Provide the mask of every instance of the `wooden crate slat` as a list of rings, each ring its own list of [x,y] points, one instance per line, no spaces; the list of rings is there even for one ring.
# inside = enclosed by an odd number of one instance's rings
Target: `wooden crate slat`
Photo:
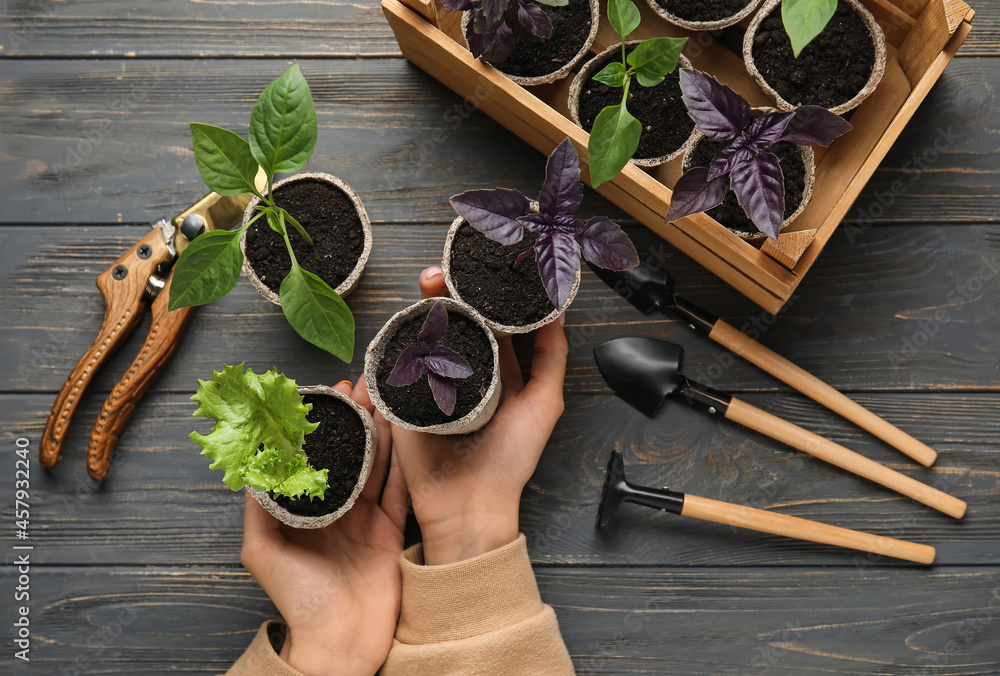
[[[930,0],[914,26],[900,47],[899,57],[901,66],[913,82],[917,81],[930,67],[933,62],[940,54],[963,22],[970,8],[963,2],[946,2],[946,0]]]
[[[916,23],[916,19],[901,8],[887,0],[862,0],[864,5],[872,14],[883,30],[888,43],[898,47],[905,39],[911,27]]]

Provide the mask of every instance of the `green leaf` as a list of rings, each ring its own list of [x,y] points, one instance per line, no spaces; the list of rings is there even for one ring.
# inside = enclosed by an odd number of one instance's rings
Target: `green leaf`
[[[630,0],[608,0],[607,15],[612,28],[616,31],[623,41],[640,24],[640,14],[636,5]]]
[[[234,491],[248,484],[248,472],[252,477],[254,486],[262,490],[277,491],[288,478],[300,472],[308,464],[303,449],[305,435],[318,428],[318,423],[309,422],[307,417],[312,405],[305,405],[295,383],[274,369],[259,375],[240,366],[223,366],[222,372],[214,372],[210,381],[199,380],[199,390],[190,398],[200,405],[193,415],[213,419],[216,423],[208,436],[192,431],[189,438],[203,448],[202,454],[212,460],[210,468],[224,470],[224,481]],[[266,454],[264,458],[258,459],[260,453]]]
[[[179,308],[206,304],[224,297],[237,283],[242,267],[244,258],[239,246],[240,231],[214,230],[202,234],[195,238],[181,254],[174,268],[170,284],[168,308],[171,312]]]
[[[295,264],[280,285],[280,299],[285,316],[291,325],[302,338],[348,363],[353,359],[355,325],[353,316],[343,299],[319,277]]]
[[[191,123],[192,141],[195,158],[200,173],[207,186],[220,195],[231,196],[249,192],[256,192],[254,180],[258,170],[258,165],[247,142],[236,134],[228,130],[210,125]]]
[[[627,56],[627,62],[632,68],[640,85],[647,87],[652,87],[662,82],[667,74],[672,73],[676,68],[680,54],[688,38],[678,38],[662,37],[643,41]]]
[[[287,234],[284,227],[284,223],[282,219],[282,213],[284,210],[280,208],[265,207],[264,211],[269,227],[275,232],[284,236]]]
[[[781,11],[783,23],[791,42],[794,56],[798,57],[803,49],[818,35],[822,32],[836,11],[837,5],[837,0],[784,0],[781,4]]]
[[[275,448],[264,447],[249,464],[245,473],[245,484],[257,487],[264,485],[271,486],[268,490],[292,498],[298,497],[304,494],[311,498],[323,498],[328,484],[328,469],[317,470],[307,465],[305,453],[300,454],[289,460]]]
[[[612,61],[593,77],[593,79],[606,85],[612,87],[623,87],[627,77],[625,66],[620,61]]]
[[[588,146],[588,157],[590,165],[591,184],[595,188],[618,175],[637,149],[642,129],[641,123],[628,112],[625,103],[606,107],[598,114],[592,129]]]
[[[269,85],[260,96],[253,109],[249,129],[249,144],[253,156],[269,176],[279,173],[293,173],[303,168],[314,150],[317,136],[317,116],[309,87],[296,63]]]
[[[537,4],[550,6],[554,7],[561,6],[566,6],[569,0],[534,0]]]

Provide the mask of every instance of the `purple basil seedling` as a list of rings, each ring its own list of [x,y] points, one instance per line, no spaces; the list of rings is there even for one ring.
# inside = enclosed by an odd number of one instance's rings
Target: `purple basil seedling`
[[[534,246],[516,259],[515,267],[533,251],[549,298],[557,310],[563,308],[569,298],[579,268],[581,255],[593,264],[610,270],[621,271],[636,267],[639,263],[637,251],[629,238],[616,223],[604,217],[593,217],[585,223],[575,217],[583,198],[578,154],[568,137],[553,151],[547,162],[545,179],[538,199],[539,213],[532,213],[529,198],[519,191],[509,189],[471,190],[452,197],[450,201],[456,212],[489,238],[508,246],[521,241],[525,228],[538,236]]]
[[[529,43],[538,43],[552,37],[553,26],[545,12],[537,5],[515,0],[442,0],[443,9],[450,12],[472,10],[466,31],[466,37],[474,57],[495,65],[502,64],[512,53],[517,40]],[[552,6],[563,6],[568,4],[568,0],[535,0],[541,4]]]
[[[780,140],[810,146],[824,146],[853,128],[845,120],[823,108],[812,106],[801,107],[791,112],[772,112],[753,119],[749,103],[733,90],[702,71],[684,69],[679,73],[683,99],[698,130],[710,140],[724,143],[708,167],[692,167],[678,180],[666,218],[667,222],[708,210],[722,203],[728,186],[732,188],[740,205],[756,226],[770,238],[777,239],[783,221],[784,203],[784,179],[777,156],[767,150]]]
[[[427,315],[418,337],[419,345],[406,347],[398,358],[386,382],[389,386],[399,387],[413,384],[426,374],[435,401],[442,412],[446,415],[452,415],[456,404],[456,381],[471,376],[473,371],[466,359],[450,348],[436,344],[444,338],[448,325],[448,314],[443,302],[436,302]]]

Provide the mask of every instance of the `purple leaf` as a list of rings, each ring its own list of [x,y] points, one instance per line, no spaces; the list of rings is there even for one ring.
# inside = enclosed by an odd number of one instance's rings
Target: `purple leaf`
[[[442,5],[445,10],[449,12],[465,11],[472,8],[474,4],[472,0],[442,0]]]
[[[488,237],[505,245],[517,243],[522,239],[524,226],[516,219],[530,213],[530,200],[519,191],[499,188],[491,190],[471,190],[452,197],[450,201],[456,212]]]
[[[787,112],[778,112],[763,115],[752,122],[743,135],[745,146],[751,149],[756,153],[762,152],[781,139],[783,135],[795,114]]]
[[[689,69],[682,69],[679,74],[682,93],[682,98],[699,131],[714,141],[725,141],[735,138],[750,122],[750,106],[745,100],[729,87],[718,82],[715,78],[700,71]]]
[[[470,21],[470,25],[474,26],[474,31],[479,34],[483,35],[495,32],[498,26],[503,19],[511,0],[481,0],[479,8],[472,16]]]
[[[451,415],[454,411],[457,397],[456,394],[457,387],[455,381],[451,378],[443,377],[439,376],[433,372],[429,371],[427,375],[429,384],[435,401],[442,412],[446,415]]]
[[[723,175],[712,180],[708,179],[708,168],[702,167],[695,167],[685,172],[675,185],[671,202],[666,217],[666,222],[670,223],[686,216],[706,211],[722,203],[726,193],[726,179]]]
[[[772,239],[777,239],[784,217],[784,192],[783,175],[777,156],[771,153],[752,154],[748,152],[738,158],[730,175],[731,186],[742,208],[758,228]]]
[[[552,36],[553,28],[552,24],[547,14],[537,5],[518,2],[517,15],[517,22],[532,36],[540,40],[545,40]]]
[[[740,152],[746,148],[746,141],[745,137],[741,135],[728,144],[719,149],[713,159],[709,167],[707,178],[708,182],[714,180],[729,173],[732,169],[733,163]]]
[[[580,246],[573,236],[556,232],[538,235],[535,245],[536,258],[541,276],[550,300],[557,309],[561,309],[569,299],[571,290],[575,282],[580,260]]]
[[[420,331],[418,338],[421,343],[431,344],[440,341],[445,335],[448,325],[448,315],[444,303],[439,301],[432,306],[427,315]]]
[[[525,228],[534,233],[539,234],[552,232],[555,228],[555,219],[547,213],[531,213],[520,217],[516,220]]]
[[[467,27],[466,36],[471,52],[475,58],[479,58],[491,64],[502,64],[512,54],[515,43],[515,37],[513,32],[505,23],[501,23],[492,31],[485,34],[476,33],[473,23],[470,21]]]
[[[566,138],[555,149],[547,161],[545,179],[539,197],[539,211],[554,217],[560,215],[571,216],[576,213],[582,203],[583,191],[580,180],[579,157],[570,139]]]
[[[813,106],[805,106],[794,110],[792,119],[782,134],[777,140],[786,140],[800,145],[817,146],[824,146],[854,128],[847,121],[824,108]]]
[[[423,361],[420,356],[419,348],[415,346],[409,346],[403,350],[396,362],[392,371],[386,381],[389,386],[403,386],[412,384],[418,380],[423,375],[426,370]]]
[[[559,231],[567,234],[578,235],[586,228],[586,224],[582,221],[572,216],[564,215],[559,215],[554,218],[555,224],[555,228]]]
[[[581,234],[583,256],[592,263],[606,269],[618,271],[627,270],[636,267],[639,263],[638,254],[634,245],[619,225],[603,217],[593,217],[587,222],[586,227]]]
[[[429,371],[443,377],[455,379],[467,378],[473,374],[473,370],[465,359],[455,351],[445,346],[435,346],[431,350],[429,355],[422,359]]]

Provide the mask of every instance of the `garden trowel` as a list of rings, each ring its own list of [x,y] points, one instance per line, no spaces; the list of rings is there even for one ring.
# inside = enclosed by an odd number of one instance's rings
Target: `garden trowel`
[[[664,489],[637,486],[626,480],[622,454],[616,450],[611,453],[598,513],[598,527],[608,526],[621,502],[629,502],[689,517],[807,541],[833,545],[926,564],[933,563],[936,553],[934,547],[842,528],[810,520]]]
[[[802,393],[861,427],[925,466],[932,466],[937,456],[935,451],[798,366],[759,343],[731,325],[674,293],[667,272],[653,265],[646,263],[625,272],[617,272],[591,265],[591,270],[645,315],[655,311],[671,311],[716,342]]]
[[[597,347],[594,352],[599,367],[605,379],[615,392],[631,405],[650,417],[654,416],[668,396],[679,395],[713,413],[722,413],[726,418],[806,453],[903,494],[955,518],[964,516],[967,506],[965,502],[889,468],[794,424],[764,411],[738,398],[692,381],[680,373],[683,347],[661,340],[642,337],[628,337],[610,341]]]

